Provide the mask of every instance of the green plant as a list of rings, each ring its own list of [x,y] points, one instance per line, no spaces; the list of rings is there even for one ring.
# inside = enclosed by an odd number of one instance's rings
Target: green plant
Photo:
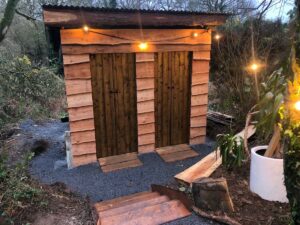
[[[228,169],[232,169],[236,167],[241,167],[242,163],[245,158],[244,151],[243,138],[239,137],[240,136],[235,136],[231,134],[220,134],[222,135],[217,135],[217,147],[219,148],[221,156],[222,156],[222,164]]]
[[[14,224],[14,218],[15,218],[22,214],[24,209],[30,207],[35,204],[40,204],[43,191],[39,188],[32,185],[27,173],[28,163],[32,158],[34,154],[31,153],[27,155],[25,160],[17,164],[15,167],[11,168],[6,165],[6,157],[1,154],[0,157],[0,200],[0,223],[1,221],[5,224]]]
[[[275,71],[270,75],[266,81],[261,84],[260,93],[260,99],[255,109],[257,109],[258,113],[256,118],[257,120],[256,128],[258,136],[258,139],[262,142],[268,143],[273,133],[274,125],[279,122],[279,116],[278,112],[282,104],[284,99],[284,95],[286,91],[287,83],[286,78],[283,74],[283,68]]]

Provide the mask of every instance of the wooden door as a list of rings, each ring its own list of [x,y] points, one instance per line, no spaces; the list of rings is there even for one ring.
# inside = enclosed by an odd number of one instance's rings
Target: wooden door
[[[191,52],[163,52],[155,54],[155,99],[156,141],[156,147],[160,147],[185,143],[189,142],[190,111],[191,71]]]
[[[115,53],[113,54],[99,54],[91,56],[92,87],[93,97],[93,103],[95,130],[97,154],[98,158],[115,155],[123,154],[131,152],[137,152],[137,121],[135,69],[135,55],[132,53]]]

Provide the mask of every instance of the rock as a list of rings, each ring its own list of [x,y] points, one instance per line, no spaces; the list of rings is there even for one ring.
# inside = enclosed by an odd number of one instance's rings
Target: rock
[[[200,178],[192,183],[192,192],[195,204],[195,206],[201,209],[214,211],[233,212],[234,210],[233,204],[231,199],[229,193],[227,182],[225,178],[211,179],[213,178]]]
[[[65,160],[57,160],[54,164],[54,170],[60,169],[61,168],[67,166],[67,161]]]

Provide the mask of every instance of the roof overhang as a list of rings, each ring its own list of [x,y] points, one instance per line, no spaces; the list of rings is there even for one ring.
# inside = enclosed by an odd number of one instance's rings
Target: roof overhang
[[[84,7],[56,6],[44,5],[43,10],[44,22],[47,27],[52,28],[77,28],[86,25],[95,28],[151,28],[162,29],[167,28],[172,29],[214,27],[223,24],[230,15],[225,13],[208,13],[202,12],[180,11],[147,10],[125,9],[94,8]]]

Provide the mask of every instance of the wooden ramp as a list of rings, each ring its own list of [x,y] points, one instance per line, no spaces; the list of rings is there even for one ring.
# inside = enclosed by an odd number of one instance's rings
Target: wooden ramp
[[[94,204],[99,217],[97,225],[158,225],[191,215],[191,212],[178,200],[171,200],[165,195],[161,195],[157,192],[142,192],[101,202]]]
[[[162,159],[166,162],[172,162],[198,156],[199,154],[190,147],[189,145],[185,144],[181,144],[179,145],[169,146],[157,148],[156,151]]]
[[[143,165],[141,161],[139,159],[137,153],[133,152],[135,153],[130,153],[119,155],[106,157],[104,158],[99,158],[98,161],[103,172],[105,173],[128,168],[137,167]]]
[[[222,163],[222,158],[221,158],[219,149],[216,150],[218,151],[214,151],[208,155],[192,166],[188,168],[174,177],[177,181],[181,183],[190,184],[197,179],[204,177],[209,177]],[[254,135],[256,130],[254,126],[250,125],[248,128],[247,137],[245,138],[249,139],[252,135]],[[245,130],[244,130],[239,133],[235,135],[244,138],[245,134]]]

